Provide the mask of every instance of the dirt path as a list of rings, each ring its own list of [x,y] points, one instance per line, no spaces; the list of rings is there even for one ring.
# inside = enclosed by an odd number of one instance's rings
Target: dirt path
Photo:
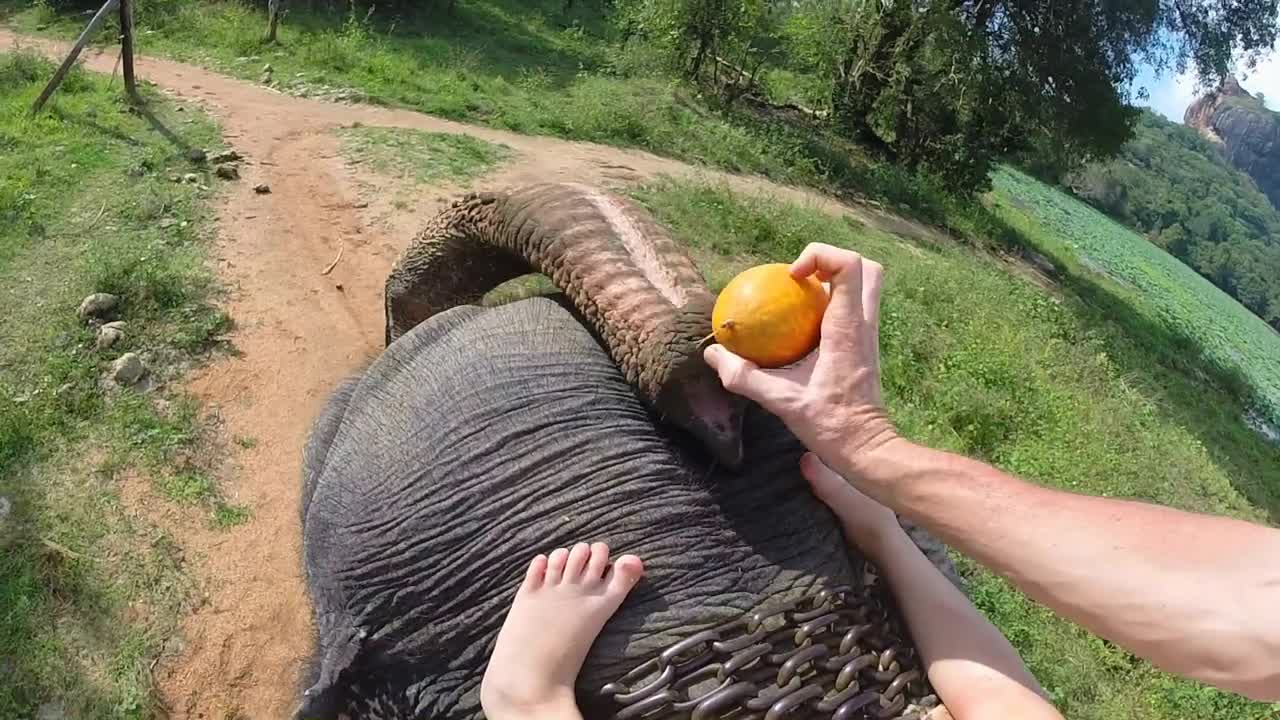
[[[226,481],[227,494],[252,508],[251,521],[230,531],[178,530],[208,597],[185,622],[182,651],[156,669],[163,700],[173,718],[287,718],[296,698],[295,680],[310,641],[309,609],[301,581],[298,512],[301,449],[312,422],[334,385],[380,353],[383,333],[383,281],[395,257],[412,235],[459,188],[420,188],[409,211],[392,206],[388,181],[356,174],[339,155],[334,129],[355,122],[470,135],[514,148],[517,157],[474,186],[494,189],[528,182],[563,180],[615,186],[666,174],[724,180],[736,189],[770,194],[836,213],[856,215],[862,222],[903,235],[932,234],[926,227],[875,210],[845,205],[814,192],[698,168],[646,153],[475,127],[406,111],[297,98],[181,63],[143,57],[137,63],[139,75],[187,102],[197,102],[220,123],[227,141],[248,159],[240,180],[218,200],[218,236],[211,260],[231,293],[227,309],[237,325],[232,340],[240,352],[195,374],[189,388],[223,418],[226,435],[256,438],[252,449],[236,448],[228,463],[237,470]],[[21,44],[61,58],[67,44],[21,37]],[[83,60],[89,69],[111,73],[116,56],[88,52]],[[0,48],[12,47],[19,37],[0,29]],[[343,258],[329,276],[320,275],[341,247]],[[266,181],[273,192],[258,196],[252,187]]]

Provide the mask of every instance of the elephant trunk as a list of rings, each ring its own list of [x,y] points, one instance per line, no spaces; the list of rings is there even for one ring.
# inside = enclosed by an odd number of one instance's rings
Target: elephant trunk
[[[470,194],[450,205],[421,232],[393,267],[386,284],[386,339],[388,344],[431,316],[458,305],[474,303],[500,283],[531,272],[541,272],[560,288],[601,340],[632,386],[666,421],[692,432],[720,462],[736,467],[742,460],[741,428],[743,401],[723,390],[713,371],[701,359],[701,345],[709,329],[714,298],[689,256],[644,209],[626,199],[575,183],[527,186],[510,192]]]

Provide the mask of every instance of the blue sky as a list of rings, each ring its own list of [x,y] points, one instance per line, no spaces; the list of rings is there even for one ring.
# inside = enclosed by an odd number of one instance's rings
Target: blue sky
[[[1138,87],[1144,87],[1148,90],[1149,98],[1138,102],[1181,124],[1186,107],[1200,94],[1194,74],[1190,72],[1178,75],[1166,71],[1162,76],[1157,76],[1148,68],[1141,73],[1135,82]],[[1273,52],[1246,76],[1238,73],[1237,78],[1246,90],[1254,94],[1263,92],[1266,104],[1271,110],[1280,110],[1280,53]]]

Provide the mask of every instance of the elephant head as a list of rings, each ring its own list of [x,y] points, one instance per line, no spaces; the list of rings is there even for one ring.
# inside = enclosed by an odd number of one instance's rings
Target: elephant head
[[[840,717],[862,717],[860,687],[884,703],[908,687],[924,694],[904,631],[891,620],[890,603],[879,585],[863,588],[863,559],[848,549],[835,518],[808,491],[797,467],[803,448],[775,416],[727,396],[697,353],[712,299],[688,258],[643,210],[620,198],[576,185],[542,185],[510,192],[468,195],[439,214],[398,261],[387,282],[387,348],[370,367],[338,388],[313,429],[304,457],[303,536],[305,577],[315,612],[316,652],[298,719],[478,718],[478,688],[488,654],[529,557],[552,548],[595,539],[645,559],[646,574],[596,640],[579,677],[580,701],[587,717],[606,717],[623,704],[632,717],[656,717],[648,712],[695,711],[676,675],[695,667],[693,679],[725,683],[700,709],[748,700],[776,712],[780,702],[830,703]],[[565,292],[564,297],[528,299],[493,308],[470,305],[492,286],[532,268],[546,272]],[[837,687],[822,698],[789,692],[801,677]],[[772,602],[800,609],[779,615],[804,626],[769,625]],[[693,433],[691,437],[655,423],[653,411]],[[856,609],[831,599],[847,593],[862,597]],[[744,460],[736,467],[706,457],[707,444],[722,458]],[[704,665],[721,651],[737,660]],[[894,718],[891,702],[877,711]],[[793,650],[768,652],[791,641]]]
[[[583,185],[547,183],[504,193],[471,194],[455,202],[429,224],[395,265],[386,283],[386,340],[388,344],[428,318],[452,307],[475,302],[502,282],[534,271],[545,274],[562,290],[598,336],[639,395],[662,419],[695,435],[719,461],[734,467],[741,461],[742,401],[723,390],[715,375],[702,360],[700,350],[710,328],[714,299],[689,256],[642,207]]]

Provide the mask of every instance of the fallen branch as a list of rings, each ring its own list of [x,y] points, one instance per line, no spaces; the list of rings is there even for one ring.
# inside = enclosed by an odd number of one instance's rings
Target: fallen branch
[[[66,556],[76,559],[93,562],[99,562],[97,558],[90,557],[74,551],[56,542],[45,538],[41,538],[42,544],[48,548]]]
[[[331,263],[323,270],[321,274],[326,276],[330,274],[340,261],[342,259],[345,247],[345,243],[340,240],[340,246],[337,255]]]
[[[92,229],[100,221],[104,214],[107,205],[107,201],[104,201],[98,213],[92,221],[86,226],[82,232],[86,232]]]

